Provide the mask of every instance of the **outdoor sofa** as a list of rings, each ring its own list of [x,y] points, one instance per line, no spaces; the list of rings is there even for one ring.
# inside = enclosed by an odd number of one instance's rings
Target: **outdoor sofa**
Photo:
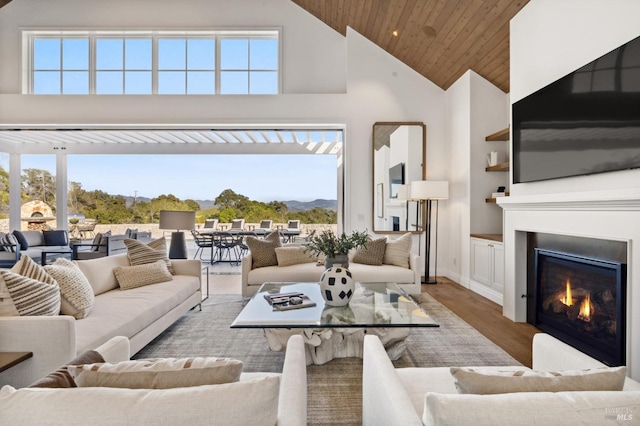
[[[95,259],[75,261],[91,285],[95,298],[88,316],[79,320],[69,315],[43,316],[0,316],[0,352],[33,352],[33,357],[5,371],[0,374],[0,385],[9,384],[15,387],[26,386],[72,359],[78,354],[97,347],[116,336],[124,336],[130,339],[132,353],[136,353],[188,311],[201,303],[201,262],[197,260],[172,260],[171,264],[175,272],[170,281],[162,282],[124,290],[120,288],[114,273],[115,267],[129,267],[130,263],[127,253]]]
[[[42,389],[27,388],[16,390],[9,386],[3,387],[0,391],[0,424],[24,425],[43,424],[52,425],[83,424],[106,424],[119,425],[132,424],[175,425],[180,424],[199,425],[222,424],[227,425],[242,424],[292,426],[302,426],[307,424],[307,382],[304,346],[301,336],[293,336],[287,344],[282,373],[242,372],[238,381],[230,383],[161,389],[137,389],[106,387],[93,387]],[[106,362],[113,363],[130,360],[129,340],[120,336],[109,340],[96,350]],[[224,354],[212,354],[212,356],[224,356]]]
[[[622,390],[592,391],[540,392],[516,391],[509,393],[485,394],[459,394],[450,367],[418,368],[395,368],[377,336],[367,335],[364,342],[363,371],[363,425],[396,425],[410,426],[444,424],[452,426],[459,425],[532,425],[553,424],[572,425],[635,424],[640,407],[640,383],[627,377],[618,382],[625,384]],[[565,370],[597,369],[605,365],[548,334],[538,333],[533,338],[533,371],[551,372],[555,375]],[[479,367],[485,372],[507,371],[511,372],[531,370],[523,366]],[[476,389],[493,386],[492,377],[480,376],[470,376]],[[518,380],[523,377],[509,377]]]

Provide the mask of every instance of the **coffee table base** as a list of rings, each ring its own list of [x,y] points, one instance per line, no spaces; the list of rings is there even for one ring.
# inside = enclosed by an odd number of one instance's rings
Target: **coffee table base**
[[[375,328],[336,328],[314,329],[263,329],[270,349],[274,351],[284,351],[289,337],[297,334],[302,335],[305,343],[306,361],[307,365],[311,364],[320,365],[324,364],[335,358],[363,357],[363,346],[364,336],[368,334],[379,336],[391,360],[396,360],[403,354],[406,348],[406,339],[411,329],[394,327],[389,328],[377,327]]]

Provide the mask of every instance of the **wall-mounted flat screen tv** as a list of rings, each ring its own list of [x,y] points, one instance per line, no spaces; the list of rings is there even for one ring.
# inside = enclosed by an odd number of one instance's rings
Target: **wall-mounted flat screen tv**
[[[520,183],[628,169],[640,168],[640,36],[513,104],[512,116],[513,126],[513,183]]]
[[[405,184],[404,171],[405,166],[404,163],[399,163],[389,169],[389,180],[390,194],[390,198],[398,198],[398,190],[399,186]]]

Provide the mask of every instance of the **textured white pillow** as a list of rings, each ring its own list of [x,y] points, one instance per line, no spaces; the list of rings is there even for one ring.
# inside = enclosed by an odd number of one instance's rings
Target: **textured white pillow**
[[[468,394],[492,394],[522,392],[550,392],[573,391],[622,391],[626,377],[626,367],[606,367],[582,370],[569,370],[554,372],[544,372],[527,370],[515,371],[499,371],[487,369],[466,368],[452,367],[450,370],[459,393]]]
[[[313,256],[310,252],[305,252],[304,247],[298,246],[290,247],[287,246],[283,247],[279,247],[275,248],[278,266],[287,266],[299,264],[316,262],[317,258]]]
[[[74,263],[67,259],[63,258],[59,258],[51,265],[45,265],[44,270],[54,278],[60,287],[61,302],[60,313],[64,315],[70,315],[78,319],[82,319],[88,316],[93,306],[94,300],[94,295],[93,290],[89,282],[80,269]]]
[[[157,283],[171,281],[173,278],[164,261],[160,260],[157,262],[133,266],[117,267],[113,269],[113,271],[121,289],[130,289]]]
[[[125,361],[113,364],[108,363],[87,364],[67,367],[69,373],[75,380],[76,384],[80,387],[115,387],[137,389],[159,389],[229,383],[238,381],[243,368],[243,363],[238,360],[227,358],[205,357],[196,357],[194,358],[169,358]]]
[[[412,242],[412,233],[405,233],[405,234],[393,241],[387,241],[383,260],[383,264],[393,265],[402,267],[409,268],[409,260]]]
[[[0,424],[16,426],[31,425],[85,425],[89,424],[112,425],[180,425],[201,426],[214,424],[227,425],[275,425],[277,421],[280,376],[268,376],[246,381],[226,384],[198,386],[154,390],[95,387],[68,389],[45,389],[25,388],[17,390],[6,384],[0,391]]]

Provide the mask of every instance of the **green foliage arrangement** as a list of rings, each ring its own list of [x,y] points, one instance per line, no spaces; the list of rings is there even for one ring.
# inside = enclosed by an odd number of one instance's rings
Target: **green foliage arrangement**
[[[324,230],[318,235],[311,237],[310,241],[305,244],[305,251],[310,252],[314,255],[324,254],[327,257],[332,258],[338,255],[346,255],[351,249],[356,248],[365,247],[368,235],[366,231],[354,231],[349,235],[343,233],[337,237],[331,230]]]

